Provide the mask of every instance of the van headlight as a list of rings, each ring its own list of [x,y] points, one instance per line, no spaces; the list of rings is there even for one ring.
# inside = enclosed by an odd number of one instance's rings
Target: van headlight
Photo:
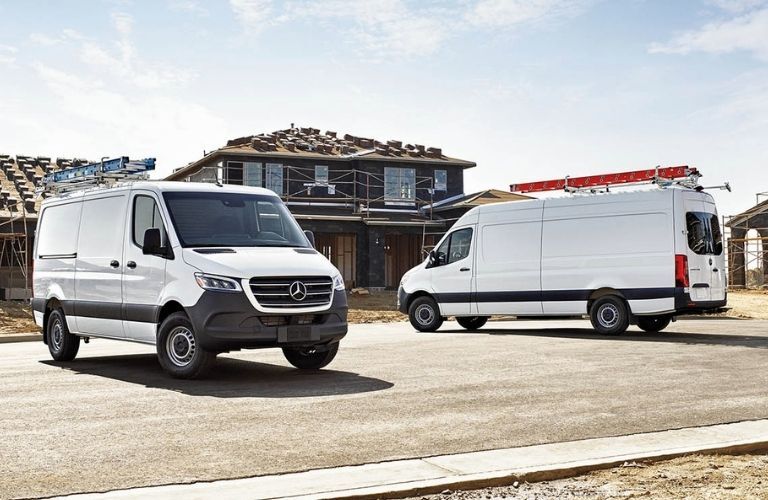
[[[225,277],[200,273],[195,273],[195,278],[198,285],[205,290],[227,292],[239,292],[243,290],[237,280]]]
[[[345,284],[342,275],[338,272],[332,277],[333,285],[334,289],[339,290],[345,290]]]

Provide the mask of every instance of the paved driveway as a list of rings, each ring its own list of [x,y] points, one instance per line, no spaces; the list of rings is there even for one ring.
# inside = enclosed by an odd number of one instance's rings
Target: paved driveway
[[[768,417],[768,322],[729,320],[688,320],[675,323],[667,334],[645,334],[635,331],[616,338],[596,336],[583,321],[491,323],[479,333],[465,333],[449,322],[436,334],[415,334],[407,323],[353,326],[334,364],[320,373],[303,373],[289,367],[278,350],[248,351],[221,356],[212,379],[201,381],[177,381],[164,376],[149,348],[140,345],[98,340],[82,346],[80,357],[72,363],[52,363],[44,345],[36,343],[3,344],[0,352],[0,497],[32,496],[246,476],[394,459],[615,435]]]

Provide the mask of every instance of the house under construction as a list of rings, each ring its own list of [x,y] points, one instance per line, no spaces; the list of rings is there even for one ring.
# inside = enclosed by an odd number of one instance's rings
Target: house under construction
[[[756,194],[756,205],[737,215],[725,218],[725,226],[729,228],[730,234],[728,238],[728,255],[729,285],[734,288],[756,288],[768,285],[768,192]]]
[[[31,297],[31,272],[33,257],[31,252],[34,241],[34,234],[41,202],[44,197],[35,195],[35,188],[45,174],[55,170],[89,163],[85,160],[57,158],[54,162],[50,157],[0,154],[0,299],[7,300],[12,299],[17,300]]]
[[[475,166],[475,162],[449,157],[439,148],[393,140],[383,142],[369,138],[310,128],[292,127],[265,134],[247,136],[231,140],[224,147],[208,153],[203,158],[173,172],[166,180],[221,183],[265,187],[279,194],[302,227],[315,233],[316,245],[340,270],[348,287],[396,288],[403,274],[418,263],[459,216],[478,204],[524,199],[528,197],[501,191],[487,191],[470,195],[464,195],[464,171]]]

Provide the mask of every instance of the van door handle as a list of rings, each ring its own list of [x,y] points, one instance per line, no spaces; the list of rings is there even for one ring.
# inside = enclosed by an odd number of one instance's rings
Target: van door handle
[[[466,267],[462,267],[464,268],[460,268],[460,272],[465,272],[470,271],[470,268]]]
[[[135,261],[128,261],[126,265],[127,267],[131,269],[135,269],[136,267],[137,266]]]
[[[711,270],[715,273],[719,272],[718,268],[714,268]]]
[[[119,263],[117,260],[113,260],[110,262],[110,266],[114,268],[118,268],[120,264]]]

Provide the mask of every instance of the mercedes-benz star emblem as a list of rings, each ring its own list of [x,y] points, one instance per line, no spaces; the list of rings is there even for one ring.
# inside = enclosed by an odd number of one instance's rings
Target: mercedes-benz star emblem
[[[307,289],[305,284],[299,281],[295,281],[290,285],[289,289],[289,293],[292,298],[297,301],[301,301],[305,299],[307,295]]]

